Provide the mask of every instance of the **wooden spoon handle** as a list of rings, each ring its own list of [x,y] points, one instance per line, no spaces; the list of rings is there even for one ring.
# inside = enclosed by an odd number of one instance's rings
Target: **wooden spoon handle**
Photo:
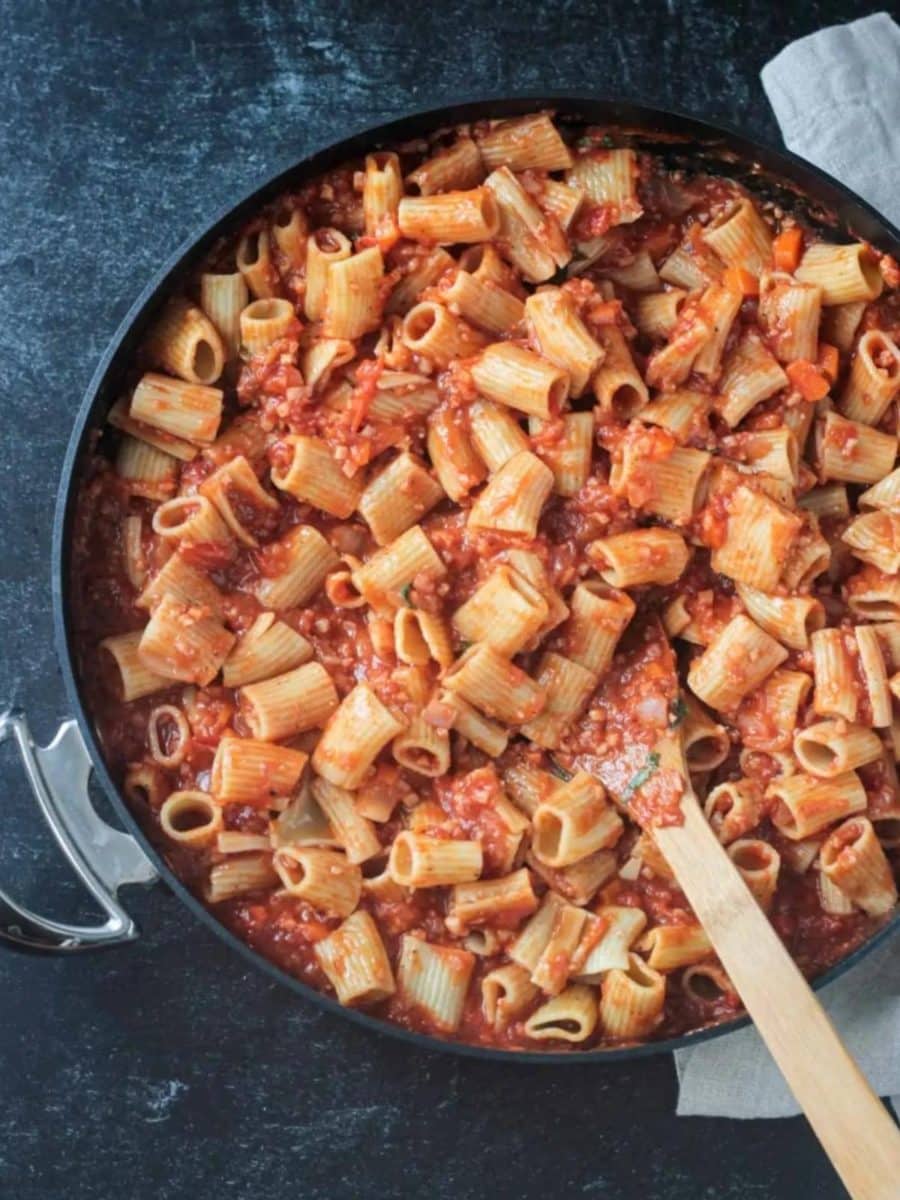
[[[685,824],[653,830],[655,837],[761,1035],[823,1147],[854,1200],[896,1200],[900,1193],[900,1131],[848,1052],[814,994],[716,838],[693,797],[684,798]]]

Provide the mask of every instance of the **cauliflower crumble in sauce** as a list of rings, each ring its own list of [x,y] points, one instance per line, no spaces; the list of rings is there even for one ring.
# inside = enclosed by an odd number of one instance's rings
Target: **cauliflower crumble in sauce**
[[[335,370],[323,388],[310,388],[298,364],[309,323],[303,313],[305,271],[288,262],[273,241],[271,286],[297,308],[297,325],[257,356],[228,362],[221,380],[226,408],[218,440],[178,467],[178,494],[193,494],[218,466],[241,453],[277,507],[261,505],[237,491],[231,498],[238,518],[257,546],[196,543],[183,549],[187,561],[209,575],[223,596],[224,625],[240,638],[264,609],[254,594],[256,583],[283,570],[279,538],[299,524],[318,528],[338,553],[364,559],[377,548],[361,515],[338,520],[274,487],[269,470],[289,465],[291,434],[322,438],[348,480],[367,474],[401,448],[428,465],[428,421],[467,432],[469,410],[478,397],[467,359],[441,367],[418,358],[396,335],[396,319],[355,341],[352,360]],[[373,825],[385,854],[417,805],[433,806],[432,836],[481,840],[485,879],[503,874],[503,828],[493,807],[505,771],[522,761],[565,776],[580,768],[597,777],[631,817],[614,851],[621,867],[630,857],[641,828],[677,821],[682,781],[665,770],[646,770],[654,739],[667,728],[688,663],[742,608],[731,581],[712,570],[710,556],[728,531],[729,497],[725,486],[701,506],[687,529],[692,558],[677,586],[628,589],[639,609],[608,672],[551,753],[513,732],[508,749],[495,761],[454,733],[451,775],[435,780],[393,765],[388,746],[374,766],[372,780],[397,794],[391,817]],[[201,897],[210,866],[225,857],[213,846],[199,850],[166,840],[157,822],[160,802],[174,790],[208,789],[215,750],[224,733],[249,734],[236,693],[216,682],[193,688],[188,707],[183,682],[128,704],[121,702],[114,662],[97,648],[105,637],[141,629],[147,619],[125,567],[123,517],[141,518],[140,558],[147,579],[163,566],[170,550],[150,529],[155,502],[136,494],[112,466],[117,434],[111,430],[92,448],[80,486],[72,546],[71,633],[83,693],[113,775],[121,782],[132,764],[148,763],[148,714],[161,703],[185,707],[191,727],[186,756],[175,768],[151,767],[161,787],[134,791],[128,802],[173,870]],[[536,554],[550,584],[564,599],[601,564],[586,553],[591,542],[650,523],[641,508],[655,493],[654,463],[664,463],[678,444],[714,451],[730,432],[711,407],[680,442],[667,430],[600,411],[590,390],[571,407],[595,413],[591,474],[573,497],[551,496],[542,509],[536,538],[466,525],[479,478],[458,502],[443,500],[419,522],[447,571],[441,578],[425,573],[412,580],[403,599],[409,607],[449,618],[515,550]],[[578,242],[607,238],[603,257],[561,283],[590,332],[612,324],[624,334],[640,367],[655,347],[633,324],[637,294],[622,284],[610,300],[599,286],[609,270],[625,269],[645,250],[656,265],[745,193],[728,179],[670,173],[648,155],[639,154],[637,192],[643,215],[625,225],[608,206],[585,203],[571,235]],[[423,705],[409,690],[409,674],[365,608],[335,608],[321,589],[307,604],[277,614],[308,641],[342,697],[363,681],[400,720],[408,721]],[[275,888],[231,898],[213,906],[216,917],[258,952],[317,990],[331,990],[314,949],[341,921]],[[273,213],[300,206],[310,226],[335,226],[360,247],[376,242],[385,256],[383,302],[432,249],[380,228],[375,239],[365,234],[357,163],[306,184],[250,224],[249,230],[269,229]],[[864,941],[877,923],[860,912],[832,915],[821,909],[813,874],[783,868],[769,916],[806,974],[817,975]],[[577,1049],[565,1041],[529,1039],[523,1026],[542,996],[503,1028],[492,1027],[482,1011],[480,979],[507,960],[506,949],[529,914],[512,912],[498,926],[494,952],[476,957],[456,1040],[509,1049]],[[449,888],[435,886],[384,899],[364,891],[359,905],[374,917],[393,966],[402,936],[411,933],[437,945],[462,947],[446,923]],[[776,773],[780,733],[757,693],[726,718],[733,749],[705,786],[737,777],[742,738],[750,751],[743,766],[765,785]],[[674,884],[646,867],[634,877],[611,879],[588,900],[588,910],[611,904],[643,908],[651,926],[693,921],[686,899]],[[741,1011],[737,997],[727,990],[704,998],[684,990],[678,970],[668,975],[665,1010],[649,1038],[665,1038],[729,1019]],[[437,390],[438,404],[430,419],[412,409],[381,420],[369,412],[385,370],[427,375]],[[853,628],[845,597],[878,569],[858,562],[856,574],[816,582],[830,625]],[[673,645],[649,633],[675,593],[684,598],[698,641]],[[897,790],[891,771],[876,763],[860,770],[872,814],[892,812]],[[740,431],[779,428],[786,410],[802,402],[789,387],[751,410]],[[397,994],[370,1007],[372,1014],[424,1032],[446,1037]],[[224,830],[265,835],[270,817],[257,805],[224,804]],[[864,312],[860,327],[900,333],[900,303],[888,292]],[[550,460],[563,435],[562,413],[555,413],[538,429],[522,427],[531,451]],[[532,677],[542,651],[566,652],[564,624],[514,659]],[[625,496],[610,486],[611,467],[636,442],[643,467],[631,475]],[[547,205],[548,172],[523,171],[527,194]],[[234,271],[235,238],[216,247],[207,269]],[[757,300],[744,297],[728,346],[741,328],[757,327]],[[603,157],[608,134],[584,134],[572,152]],[[789,851],[765,810],[752,834]],[[523,325],[493,339],[538,348]],[[400,150],[404,173],[427,155],[419,143]],[[790,227],[793,219],[765,204],[761,209],[770,228]],[[810,653],[793,650],[784,667],[812,673]],[[616,1044],[598,1028],[581,1049]],[[713,395],[711,381],[694,374],[685,386]],[[522,298],[535,288],[511,274],[510,288]],[[851,457],[856,449],[840,427],[832,436]],[[363,864],[364,877],[385,868],[384,856]],[[896,286],[896,264],[886,259],[882,273]],[[453,629],[454,655],[467,647]],[[547,883],[532,871],[539,897]],[[340,388],[349,400],[328,405]]]

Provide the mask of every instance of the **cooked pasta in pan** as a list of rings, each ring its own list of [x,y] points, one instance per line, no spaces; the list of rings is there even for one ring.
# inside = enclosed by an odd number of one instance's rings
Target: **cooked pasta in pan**
[[[179,875],[252,948],[339,1002],[436,1036],[504,1048],[589,1049],[665,1037],[728,1019],[740,1002],[654,840],[655,828],[680,821],[679,796],[652,745],[677,728],[693,785],[719,840],[804,971],[814,976],[858,946],[895,906],[900,820],[900,470],[896,470],[900,389],[900,272],[894,260],[861,243],[828,236],[729,179],[671,169],[616,130],[575,127],[541,114],[469,125],[371,154],[286,193],[216,248],[155,317],[81,485],[76,519],[72,619],[82,685],[106,755],[130,804]]]

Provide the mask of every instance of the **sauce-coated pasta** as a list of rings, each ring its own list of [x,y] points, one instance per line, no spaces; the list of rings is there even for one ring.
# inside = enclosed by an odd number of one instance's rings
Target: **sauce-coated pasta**
[[[414,1030],[500,1048],[586,1049],[666,1037],[727,1019],[741,1006],[652,837],[655,825],[679,821],[680,779],[660,766],[653,741],[676,726],[706,815],[803,970],[814,976],[856,947],[896,903],[900,666],[900,501],[894,479],[900,387],[900,274],[893,260],[857,243],[840,246],[727,179],[670,170],[615,131],[574,128],[540,114],[460,128],[334,170],[276,201],[216,250],[157,318],[80,487],[72,569],[73,627],[82,685],[110,764],[137,814],[177,873],[252,947],[313,987]]]

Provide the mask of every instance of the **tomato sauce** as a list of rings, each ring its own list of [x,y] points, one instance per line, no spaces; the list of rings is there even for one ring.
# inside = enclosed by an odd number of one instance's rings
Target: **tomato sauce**
[[[472,971],[454,1038],[486,1047],[577,1051],[564,1039],[534,1040],[525,1023],[547,996],[537,995],[500,1028],[488,1023],[480,993],[485,975],[512,962],[508,951],[534,908],[534,900],[463,932],[449,921],[450,887],[377,888],[396,834],[412,825],[432,838],[479,842],[486,882],[523,870],[539,904],[553,887],[562,896],[575,894],[569,867],[532,869],[531,835],[508,826],[506,774],[524,764],[544,770],[555,788],[583,770],[599,780],[625,824],[612,852],[614,872],[581,903],[594,914],[608,904],[642,909],[650,926],[691,924],[695,918],[677,884],[632,859],[654,828],[680,822],[684,780],[658,747],[680,737],[686,669],[744,606],[733,582],[712,570],[711,555],[729,536],[730,498],[736,486],[762,487],[727,458],[755,467],[753,430],[779,429],[801,399],[792,387],[777,390],[732,430],[720,416],[719,375],[690,371],[682,386],[702,399],[686,433],[653,421],[623,420],[596,405],[591,390],[569,398],[565,411],[594,413],[593,439],[587,481],[571,495],[554,482],[533,536],[468,525],[469,511],[488,473],[471,447],[470,408],[477,399],[470,338],[462,355],[433,361],[403,345],[402,311],[390,312],[392,295],[430,262],[437,245],[402,236],[402,220],[390,212],[367,228],[361,162],[333,169],[255,218],[243,232],[286,229],[296,209],[324,248],[340,249],[336,229],[358,250],[379,246],[385,270],[373,300],[378,318],[318,377],[308,361],[324,330],[308,313],[306,261],[288,256],[274,235],[266,286],[294,304],[296,317],[264,351],[231,359],[220,381],[224,417],[217,439],[186,461],[172,459],[172,477],[150,492],[116,473],[117,432],[106,433],[85,460],[75,512],[70,589],[75,666],[108,763],[152,841],[187,885],[206,901],[210,871],[229,859],[216,840],[200,848],[166,838],[159,809],[172,791],[211,791],[213,758],[224,736],[248,736],[247,707],[234,687],[177,681],[125,704],[113,656],[100,648],[104,639],[144,629],[149,617],[140,595],[173,551],[151,528],[159,495],[196,495],[213,472],[240,454],[250,463],[265,497],[227,483],[223,498],[246,537],[185,543],[179,553],[218,590],[225,629],[241,639],[265,611],[256,589],[286,571],[284,535],[299,524],[315,527],[341,557],[365,561],[380,549],[360,511],[338,519],[273,485],[271,468],[285,471],[293,458],[293,434],[321,439],[344,478],[364,486],[397,450],[411,453],[435,477],[429,434],[448,454],[468,445],[476,463],[455,501],[443,498],[418,520],[444,571],[421,571],[401,589],[404,606],[444,622],[454,659],[468,647],[451,618],[495,571],[527,551],[549,600],[546,625],[514,655],[515,665],[534,679],[543,652],[570,653],[569,618],[573,588],[607,566],[587,548],[598,540],[663,522],[651,516],[661,468],[684,443],[716,455],[716,487],[700,491],[693,519],[682,527],[690,562],[676,585],[629,588],[638,610],[609,664],[554,746],[544,748],[513,727],[507,750],[496,759],[452,731],[452,769],[437,779],[395,763],[386,745],[369,780],[374,808],[392,796],[372,825],[380,851],[363,863],[360,908],[372,916],[394,969],[406,934],[452,951],[457,969]],[[605,170],[616,140],[590,129],[572,147],[581,199],[566,236],[555,214],[553,188],[564,176],[528,167],[517,178],[542,215],[529,247],[568,245],[572,260],[547,283],[562,288],[592,338],[618,329],[641,374],[668,340],[650,335],[638,315],[642,294],[609,279],[647,254],[657,268],[680,247],[703,278],[718,278],[723,266],[703,239],[706,228],[744,193],[733,181],[671,171],[647,153],[633,157],[636,192],[626,201],[593,200],[586,165]],[[420,715],[446,734],[456,720],[437,660],[402,662],[394,645],[394,611],[336,606],[321,587],[307,601],[272,615],[305,638],[341,699],[363,682],[403,725]],[[342,919],[274,885],[231,896],[213,905],[216,917],[253,949],[313,988],[333,991],[315,948],[339,927]],[[793,871],[798,852],[771,826],[769,806],[760,802],[758,825],[747,833],[779,848],[783,863],[771,911],[772,923],[804,971],[815,976],[861,944],[878,924],[858,911],[839,917],[821,909],[813,870]],[[757,690],[725,719],[734,750],[707,778],[693,780],[702,793],[743,774],[763,788],[780,773],[792,741],[769,697]],[[682,971],[667,974],[666,1003],[651,1037],[667,1037],[729,1019],[741,1008],[731,987],[686,990]],[[855,596],[891,586],[891,578],[851,558],[846,571],[822,572],[801,590],[816,595],[851,645]],[[179,763],[154,763],[147,732],[151,713],[161,704],[181,709],[190,731]],[[551,463],[565,451],[565,425],[555,403],[543,421],[509,407],[529,451]],[[860,769],[872,820],[900,821],[896,772],[888,760]],[[525,299],[533,288],[505,237],[496,239],[494,267],[485,251],[486,286]],[[221,805],[222,830],[251,840],[268,838],[280,810],[231,801]],[[448,1036],[399,990],[370,1009],[375,1016],[436,1036]],[[746,297],[724,343],[726,358],[747,329],[755,329],[777,353],[780,330],[760,330],[756,298]],[[888,293],[867,308],[860,327],[900,333],[900,301]],[[464,248],[447,243],[449,255],[419,297],[441,304]],[[537,331],[521,322],[484,338],[540,353]],[[851,462],[859,453],[853,425],[832,421],[827,447]],[[661,624],[674,600],[690,622],[672,644]],[[219,246],[206,269],[234,272],[234,244]],[[872,716],[857,658],[853,658],[860,721]],[[424,151],[419,143],[399,149],[401,174],[418,166]],[[393,394],[410,405],[378,406],[395,372],[410,373]],[[810,651],[792,651],[784,669],[813,673]],[[320,733],[307,730],[285,743],[309,754]],[[671,336],[689,335],[697,289]],[[548,965],[561,985],[572,964],[566,951]],[[844,525],[823,520],[821,534],[836,547]],[[616,1045],[599,1024],[583,1047]],[[814,486],[813,470],[803,465],[797,496]],[[896,263],[881,264],[890,287],[900,284]],[[762,215],[771,228],[785,215],[764,203]],[[163,750],[181,745],[163,722]],[[801,725],[815,718],[807,698],[801,706]]]

